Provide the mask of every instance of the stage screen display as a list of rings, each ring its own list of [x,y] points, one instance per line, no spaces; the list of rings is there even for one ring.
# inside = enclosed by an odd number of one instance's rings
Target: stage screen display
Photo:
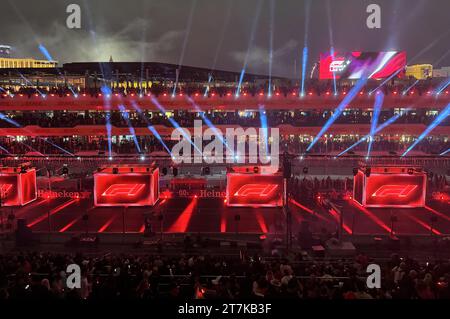
[[[0,193],[2,204],[2,206],[21,206],[20,196],[19,181],[18,174],[0,174]]]
[[[320,54],[319,74],[319,79],[333,79],[333,73],[336,79],[357,79],[361,78],[365,70],[370,70],[371,73],[368,74],[369,78],[378,79],[386,78],[398,72],[396,76],[400,77],[404,74],[407,61],[406,60],[406,52],[402,51],[374,52],[367,52],[355,51],[350,53],[342,53],[336,52],[332,55],[329,53],[324,53]]]
[[[372,173],[368,178],[360,169],[354,180],[354,200],[366,207],[376,207],[380,208],[389,207],[410,208],[421,207],[425,207],[426,191],[426,174],[422,172],[414,172],[413,174],[401,173],[392,173],[397,169],[393,168],[389,168],[390,172],[386,173]]]
[[[371,174],[370,177],[366,178],[365,193],[365,206],[370,207],[421,207],[425,206],[425,193],[426,178],[425,174],[416,175],[400,174]]]
[[[94,202],[95,206],[150,206],[155,204],[159,197],[159,178],[158,169],[152,173],[121,173],[117,174],[103,173],[98,173],[94,175]]]
[[[228,206],[243,207],[279,207],[283,205],[283,176],[276,174],[255,174],[227,173],[227,180],[226,197]]]
[[[2,204],[2,206],[23,206],[37,199],[37,195],[36,176],[36,172],[34,169],[28,170],[24,173],[18,172],[14,172],[13,169],[7,169],[12,172],[4,172],[6,171],[0,173],[0,193]]]

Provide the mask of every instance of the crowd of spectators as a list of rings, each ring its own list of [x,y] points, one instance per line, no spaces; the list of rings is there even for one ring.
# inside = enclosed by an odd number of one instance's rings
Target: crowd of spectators
[[[275,258],[262,258],[256,255],[239,258],[225,257],[216,257],[205,255],[184,255],[173,257],[150,255],[110,254],[98,256],[75,254],[61,254],[37,252],[0,255],[0,299],[19,300],[46,300],[79,299],[95,300],[142,299],[152,300],[159,299],[240,299],[244,298],[329,299],[450,299],[450,263],[444,260],[440,261],[419,262],[409,258],[402,258],[395,254],[388,260],[375,261],[362,253],[348,260],[313,260],[302,253],[291,259]],[[381,289],[368,289],[366,283],[366,266],[373,262],[380,264],[382,271]],[[66,269],[69,264],[78,264],[81,268],[81,289],[67,289],[67,276]]]
[[[163,83],[155,83],[150,87],[141,88],[132,86],[108,88],[97,86],[82,88],[77,88],[66,86],[51,87],[43,86],[38,88],[27,86],[15,86],[3,85],[3,91],[0,98],[9,98],[9,94],[20,95],[30,98],[39,97],[43,94],[61,97],[72,97],[75,95],[83,95],[101,98],[105,94],[117,94],[123,96],[137,96],[141,94],[165,95],[169,96],[174,93],[192,96],[204,96],[213,97],[234,96],[237,89],[237,83],[231,82],[209,83],[205,85],[205,82],[184,82],[180,81],[176,90],[174,91],[173,82]],[[441,84],[437,79],[418,82],[417,84],[415,78],[406,80],[392,80],[379,88],[379,81],[369,81],[362,91],[366,93],[378,90],[382,92],[386,95],[402,95],[405,90],[407,95],[416,95],[420,96],[428,94],[433,94]],[[305,82],[305,96],[334,96],[334,85],[333,81],[319,81],[312,79]],[[241,95],[245,94],[251,96],[256,96],[262,94],[267,95],[269,91],[268,82],[262,83],[260,80],[259,83],[248,82],[241,85],[240,90]],[[279,96],[300,96],[300,89],[299,84],[295,85],[287,83],[272,84],[271,94]],[[337,81],[336,86],[336,91],[338,95],[344,92],[349,92],[352,87],[350,83],[343,81]],[[449,94],[444,89],[443,94]]]
[[[175,120],[182,127],[192,127],[195,120],[202,120],[202,116],[198,112],[184,111],[174,111],[170,118],[166,115],[159,112],[144,111],[141,115],[132,109],[125,114],[119,111],[112,111],[108,116],[106,112],[96,112],[90,111],[82,112],[65,112],[57,111],[49,112],[8,112],[4,114],[21,126],[36,125],[43,127],[74,127],[78,125],[106,125],[108,118],[111,125],[118,127],[128,127],[128,119],[133,127],[146,127],[150,124],[155,125],[164,125],[168,127],[172,126],[171,120]],[[281,125],[288,125],[304,127],[323,126],[332,115],[332,109],[324,111],[312,110],[298,110],[292,111],[279,109],[281,110],[267,110],[263,113],[269,127],[275,127]],[[215,125],[240,125],[244,127],[261,127],[261,112],[255,111],[232,111],[228,112],[220,111],[212,111],[204,115]],[[435,119],[436,113],[431,113],[427,110],[411,110],[402,114],[394,123],[401,124],[429,124]],[[372,119],[372,112],[355,109],[345,111],[336,119],[335,124],[370,124]],[[382,123],[395,115],[393,110],[380,112],[379,122]],[[6,121],[0,121],[0,127],[15,127],[13,123]],[[450,125],[450,120],[446,119],[439,125]]]
[[[25,137],[16,138],[8,137],[0,137],[0,154],[26,154],[32,152],[38,152],[45,155],[67,154],[62,149],[74,154],[89,151],[104,155],[109,153],[108,138],[103,136],[95,137],[73,136],[71,137],[51,137],[47,138]],[[132,135],[114,137],[111,142],[111,150],[114,154],[135,155],[139,153],[148,154],[155,152],[167,152],[166,146],[170,150],[178,141],[164,139],[164,146],[160,140],[149,134],[145,136],[135,136],[139,146],[138,148]],[[319,154],[335,156],[346,150],[362,138],[362,136],[348,135],[335,135],[325,137],[316,142],[308,152],[310,154]],[[372,155],[394,156],[402,154],[413,143],[412,139],[400,140],[396,137],[380,135],[376,136],[372,144]],[[307,139],[303,136],[280,136],[279,153],[288,152],[292,154],[306,154],[312,138]],[[432,137],[423,140],[415,146],[414,151],[430,155],[439,155],[450,148],[450,141],[443,137]],[[362,142],[344,154],[348,155],[363,154],[367,153],[367,142]],[[209,140],[203,143],[208,144]]]

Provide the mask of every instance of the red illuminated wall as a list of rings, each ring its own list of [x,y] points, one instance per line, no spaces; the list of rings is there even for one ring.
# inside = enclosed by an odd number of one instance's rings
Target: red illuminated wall
[[[29,170],[25,173],[20,173],[20,169],[15,173],[11,168],[11,172],[6,172],[4,171],[0,173],[0,191],[2,202],[2,206],[22,206],[27,204],[33,201],[37,198],[36,175],[35,169]]]
[[[408,208],[421,207],[425,207],[426,187],[426,177],[425,173],[406,174],[402,173],[390,174],[372,174],[368,178],[360,171],[354,180],[354,199],[366,207],[404,207]],[[357,195],[362,186],[362,201]],[[358,183],[358,176],[363,177],[363,183]]]
[[[226,197],[228,206],[243,207],[278,207],[283,205],[283,176],[276,174],[255,174],[251,173],[247,174],[235,173],[227,173],[227,182]]]
[[[94,174],[94,206],[153,206],[159,198],[159,172],[157,169],[152,172],[146,172],[132,173],[130,172],[114,174],[110,173],[101,173]]]

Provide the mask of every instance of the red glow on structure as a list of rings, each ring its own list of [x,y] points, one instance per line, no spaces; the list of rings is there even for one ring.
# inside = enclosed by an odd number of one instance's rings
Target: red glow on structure
[[[306,212],[319,218],[320,219],[328,222],[328,219],[321,215],[315,212],[311,209],[301,204],[295,200],[294,199],[290,199],[290,202],[299,208]]]
[[[74,219],[66,225],[59,230],[60,233],[62,233],[66,231],[76,223],[80,218],[80,216]]]
[[[261,212],[259,211],[255,211],[255,215],[258,223],[261,230],[261,232],[266,233],[264,234],[268,233],[268,228],[263,216]]]
[[[442,233],[437,230],[433,227],[433,228],[428,224],[424,222],[418,218],[412,215],[406,215],[407,217],[411,219],[418,224],[429,231],[431,231],[436,235],[442,235]]]
[[[358,202],[354,200],[350,200],[349,203],[356,208],[362,212],[367,216],[379,226],[385,230],[389,233],[393,232],[392,231],[392,229],[388,226],[380,219],[377,216],[367,209],[359,204]]]
[[[72,199],[60,205],[53,209],[34,220],[34,221],[27,224],[28,227],[32,227],[37,224],[48,218],[48,216],[52,216],[72,204],[78,201],[76,199]]]
[[[425,206],[426,209],[432,213],[442,218],[448,220],[446,221],[450,221],[450,217],[432,208],[428,206]]]
[[[220,231],[221,233],[225,233],[226,232],[227,224],[226,217],[226,213],[223,209],[221,215],[220,227]]]
[[[340,222],[340,217],[338,213],[332,208],[328,210],[330,211],[329,212],[338,223]],[[348,234],[352,234],[352,231],[350,227],[344,222],[343,223],[343,228]]]
[[[101,227],[98,231],[100,233],[104,232],[112,223],[117,217],[118,215],[116,214],[114,215],[103,225]]]
[[[190,221],[194,212],[195,207],[197,203],[198,199],[194,197],[189,204],[183,211],[179,217],[177,219],[171,226],[168,231],[169,232],[174,232],[172,233],[180,232],[184,233],[187,229]]]
[[[139,230],[138,232],[140,233],[144,233],[145,229],[145,224],[142,224],[142,225]]]

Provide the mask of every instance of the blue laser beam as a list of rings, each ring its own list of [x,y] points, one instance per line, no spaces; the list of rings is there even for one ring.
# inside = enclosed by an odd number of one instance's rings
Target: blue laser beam
[[[318,134],[314,138],[306,150],[309,151],[315,144],[325,133],[329,128],[336,120],[347,106],[354,98],[366,83],[368,78],[365,76],[361,77],[344,98],[335,110],[332,115],[327,121]]]
[[[14,155],[7,150],[7,149],[0,145],[0,149],[9,155]]]
[[[119,105],[119,110],[120,108],[122,118],[126,121],[127,125],[128,125],[129,131],[135,144],[136,149],[138,153],[141,153],[141,149],[138,141],[136,135],[134,127],[132,125],[131,121],[129,117],[129,113],[128,113],[123,105]]]
[[[0,113],[0,120],[2,120],[10,124],[11,124],[16,127],[21,127],[21,125],[17,122],[14,120],[9,118],[9,117],[2,113]]]
[[[450,148],[440,154],[440,156],[446,155],[446,154],[450,152]]]
[[[111,89],[108,86],[104,85],[101,88],[102,95],[104,103],[106,109],[105,118],[105,127],[107,132],[108,152],[108,158],[112,160],[112,130],[110,106],[110,102],[109,97],[112,93]]]
[[[146,123],[148,128],[158,140],[164,148],[171,156],[172,158],[172,154],[171,151],[164,141],[161,136],[156,129],[150,122],[143,112],[141,108],[137,105],[137,103],[133,101],[132,104],[133,107],[144,120]]]
[[[174,128],[178,129],[178,130],[183,137],[196,149],[199,154],[202,154],[202,152],[192,141],[192,140],[191,136],[187,134],[183,128],[172,118],[171,117],[167,117],[168,120]],[[167,111],[159,102],[154,96],[151,96],[151,100],[155,106],[159,109],[162,114],[164,115],[168,112]]]
[[[401,157],[405,156],[419,143],[437,126],[450,114],[450,103],[444,108],[446,109],[442,110],[429,126],[423,131],[412,145],[409,146],[407,150],[403,153]]]
[[[437,96],[438,95],[449,85],[450,85],[450,77],[448,78],[442,83],[440,85],[435,91]]]
[[[71,156],[75,156],[74,154],[68,151],[54,143],[50,141],[46,138],[43,138],[43,140],[56,148]]]
[[[228,145],[224,138],[222,134],[210,120],[205,114],[205,113],[195,102],[192,98],[188,97],[187,96],[188,101],[193,105],[195,109],[199,114],[202,119],[207,125],[208,127],[212,129],[212,130],[215,135],[228,150],[232,153],[234,153]]]
[[[268,122],[264,105],[259,105],[259,111],[260,119],[264,142],[266,151],[270,150],[269,149],[268,136]]]
[[[48,61],[54,61],[52,57],[49,52],[44,45],[40,44],[39,45],[38,47],[40,51],[43,55]]]
[[[242,84],[244,77],[245,73],[245,69],[244,67],[241,71],[238,84],[237,89],[236,87],[235,97],[239,97],[241,89]]]
[[[375,134],[378,133],[388,126],[395,122],[398,118],[402,116],[402,114],[397,114],[387,120],[383,123],[376,129]],[[367,140],[370,134],[367,134],[359,140],[337,155],[337,157],[338,157],[344,154],[363,142]]]
[[[302,60],[302,74],[301,85],[301,89],[300,96],[302,96],[302,98],[305,94],[305,83],[306,71],[308,56],[308,48],[306,45],[303,49]]]
[[[371,124],[371,128],[369,136],[369,142],[368,147],[367,154],[366,158],[369,158],[371,150],[374,137],[378,123],[378,119],[380,114],[384,98],[384,94],[380,92],[376,95],[373,111]]]
[[[383,85],[389,81],[404,69],[399,69],[387,78],[377,87],[371,91],[370,90],[369,95],[381,88]]]
[[[406,95],[419,81],[419,80],[418,78],[415,82],[402,92],[403,95]]]

